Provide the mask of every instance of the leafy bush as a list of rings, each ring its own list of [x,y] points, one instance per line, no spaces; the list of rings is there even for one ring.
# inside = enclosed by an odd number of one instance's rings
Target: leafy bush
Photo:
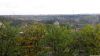
[[[19,27],[11,26],[10,24],[6,23],[5,23],[1,26],[0,27],[0,56],[80,56],[84,55],[82,56],[96,55],[100,55],[100,26],[99,24],[95,26],[89,25],[87,25],[80,29],[74,28],[70,28],[72,27],[64,25],[58,26],[58,25],[42,24],[34,24],[23,27]]]

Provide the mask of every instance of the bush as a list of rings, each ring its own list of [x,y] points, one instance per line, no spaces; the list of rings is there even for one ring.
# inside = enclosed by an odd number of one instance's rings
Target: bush
[[[100,26],[99,24],[95,26],[90,25],[86,25],[86,26],[80,29],[75,28],[77,29],[72,28],[69,26],[64,25],[63,27],[63,25],[59,26],[58,25],[42,24],[34,24],[26,26],[21,28],[22,27],[17,28],[19,27],[11,26],[10,24],[6,23],[1,26],[0,27],[0,56],[80,56],[84,55],[82,56],[96,55],[100,55]]]

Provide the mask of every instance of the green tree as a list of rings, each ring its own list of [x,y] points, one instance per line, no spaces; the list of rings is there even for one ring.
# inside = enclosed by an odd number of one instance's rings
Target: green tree
[[[16,40],[19,45],[19,47],[23,50],[18,51],[21,52],[21,55],[26,56],[24,55],[29,56],[37,56],[38,54],[42,49],[43,48],[39,45],[39,41],[44,38],[45,32],[45,26],[42,24],[34,24],[30,25],[27,26],[23,29],[22,30],[23,33],[19,35],[16,39]]]
[[[9,23],[4,23],[4,24],[0,26],[0,56],[16,56],[17,55],[16,48],[15,49],[16,45],[14,40],[16,36],[18,33],[18,32],[17,28],[13,27],[12,25],[11,27]]]

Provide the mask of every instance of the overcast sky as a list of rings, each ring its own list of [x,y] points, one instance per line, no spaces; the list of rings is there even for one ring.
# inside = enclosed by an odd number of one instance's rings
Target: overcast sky
[[[28,15],[26,14],[31,15],[32,14],[33,15],[48,14],[98,14],[96,13],[100,14],[100,0],[0,0],[0,15],[26,15],[24,14]]]

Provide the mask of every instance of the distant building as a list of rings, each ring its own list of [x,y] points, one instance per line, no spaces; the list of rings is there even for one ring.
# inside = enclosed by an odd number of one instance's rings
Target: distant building
[[[6,28],[5,27],[5,26],[1,21],[0,23],[0,27]]]
[[[4,25],[2,24],[4,23],[0,22],[0,26]]]
[[[25,32],[20,32],[18,33],[23,34]]]
[[[60,22],[56,21],[55,20],[54,25],[59,25],[59,23]]]

